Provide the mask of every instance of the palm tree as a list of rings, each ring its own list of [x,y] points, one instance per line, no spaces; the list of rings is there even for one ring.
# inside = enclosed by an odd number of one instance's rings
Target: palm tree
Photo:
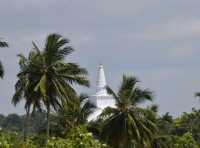
[[[157,134],[152,135],[152,139],[151,146],[148,147],[155,148],[170,148],[171,146],[170,147],[171,137],[172,139],[171,135],[168,134],[164,132],[164,133],[162,132],[164,127],[160,127],[161,118],[158,115],[158,106],[155,104],[152,105],[148,107],[147,107],[146,111],[146,115],[147,119],[149,119],[155,123],[156,123],[158,129],[159,129]],[[167,119],[165,120],[168,121],[166,120],[170,121],[174,121],[173,120],[168,114],[166,114],[162,117]],[[168,131],[170,129],[169,127]]]
[[[71,107],[64,105],[64,107],[60,110],[62,115],[66,118],[66,122],[67,121],[69,126],[73,127],[87,123],[88,118],[94,111],[96,107],[94,104],[93,104],[88,100],[89,96],[85,94],[81,94],[75,102]]]
[[[4,71],[3,66],[0,60],[0,78],[3,78],[4,74]],[[4,41],[1,41],[0,39],[0,48],[7,47],[8,47],[8,43]]]
[[[195,97],[200,97],[200,92],[196,92],[195,95]]]
[[[15,107],[17,104],[23,100],[25,100],[25,104],[26,118],[24,124],[24,141],[25,141],[27,136],[29,123],[30,113],[31,105],[33,109],[33,112],[36,108],[39,109],[41,108],[40,98],[41,98],[40,94],[37,93],[32,90],[34,90],[35,82],[37,82],[33,79],[31,79],[31,75],[28,75],[28,73],[26,73],[26,69],[27,70],[29,66],[29,62],[31,62],[35,57],[37,55],[32,52],[30,52],[28,59],[23,55],[21,54],[19,55],[20,61],[19,59],[20,71],[17,76],[18,79],[15,85],[15,92],[12,99],[12,103],[13,103]]]
[[[37,52],[37,56],[30,64],[28,72],[32,75],[37,82],[35,86],[34,91],[41,93],[42,97],[42,101],[46,107],[47,115],[47,130],[46,128],[47,136],[47,140],[49,136],[49,115],[52,107],[55,110],[59,109],[63,103],[73,103],[72,99],[76,97],[76,93],[72,85],[76,84],[84,86],[89,86],[89,82],[87,78],[87,72],[85,68],[81,68],[78,64],[72,63],[67,63],[64,61],[66,56],[73,52],[73,48],[68,45],[69,40],[64,38],[58,34],[50,34],[47,38],[43,50],[40,50],[37,45],[33,43],[34,50]]]
[[[137,86],[138,81],[135,77],[123,75],[123,80],[119,89],[118,93],[116,93],[109,87],[107,87],[107,91],[113,96],[116,101],[116,108],[109,107],[104,110],[100,116],[104,121],[102,132],[102,137],[107,143],[115,148],[122,148],[127,147],[125,148],[144,147],[142,148],[148,147],[151,143],[152,137],[157,131],[156,126],[152,120],[147,118],[146,110],[137,105],[146,101],[153,101],[152,92],[146,89],[142,89]]]
[[[88,95],[84,94],[79,95],[81,96],[76,97],[78,98],[74,101],[74,103],[69,106],[69,104],[63,104],[63,107],[59,109],[57,113],[56,118],[61,126],[67,131],[65,133],[69,131],[72,128],[77,127],[77,126],[86,124],[88,120],[88,117],[93,113],[96,108],[96,106],[89,101],[88,98],[89,98]]]

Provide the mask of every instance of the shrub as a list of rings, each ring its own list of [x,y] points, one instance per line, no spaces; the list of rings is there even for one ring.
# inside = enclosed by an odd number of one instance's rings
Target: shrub
[[[183,136],[179,137],[175,137],[173,144],[173,148],[199,148],[198,144],[197,143],[193,138],[191,133],[189,132],[185,133]]]
[[[95,139],[92,135],[92,133],[89,133],[86,129],[86,128],[82,126],[71,130],[69,134],[67,135],[66,139],[60,138],[56,138],[54,137],[50,139],[47,145],[47,148],[107,148],[109,147],[105,144],[103,144],[99,141]]]
[[[44,135],[40,135],[30,136],[25,143],[22,140],[22,136],[17,133],[5,132],[0,131],[0,148],[108,148],[108,146],[104,144],[103,144],[98,140],[97,140],[93,137],[92,133],[89,133],[84,126],[80,126],[82,127],[79,127],[72,129],[66,137],[66,138],[55,137],[51,137],[48,141],[46,145],[45,146],[45,141],[46,139]]]

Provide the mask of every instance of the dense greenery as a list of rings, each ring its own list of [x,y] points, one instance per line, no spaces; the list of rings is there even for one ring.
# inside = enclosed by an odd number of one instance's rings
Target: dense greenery
[[[37,135],[28,136],[30,137],[24,143],[21,139],[20,135],[17,134],[19,133],[1,132],[0,135],[0,147],[3,148],[23,148],[21,147],[28,148],[73,148],[109,148],[106,144],[102,143],[95,139],[94,138],[92,135],[92,133],[88,132],[84,126],[83,126],[72,129],[68,134],[67,134],[65,138],[56,137],[52,137],[48,140],[47,144],[44,140],[46,139],[41,136],[38,139]]]
[[[87,77],[87,70],[75,63],[70,62],[65,58],[75,50],[69,44],[69,40],[58,34],[51,34],[47,36],[45,44],[41,50],[34,42],[32,48],[27,57],[21,53],[18,55],[19,59],[19,71],[17,74],[17,80],[15,85],[15,91],[11,101],[15,106],[21,102],[25,102],[25,115],[10,114],[6,116],[0,114],[0,148],[196,148],[200,147],[200,110],[192,109],[192,113],[183,113],[181,116],[174,118],[168,113],[159,116],[157,105],[153,104],[154,96],[150,90],[139,87],[139,82],[136,77],[124,75],[120,84],[119,90],[116,92],[107,85],[107,91],[112,95],[116,102],[116,107],[109,107],[105,108],[98,118],[92,121],[88,121],[88,117],[95,111],[96,107],[92,103],[88,101],[88,95],[84,94],[78,94],[74,86],[77,85],[89,87],[89,81]],[[8,47],[8,43],[0,40],[0,47]],[[4,73],[2,65],[0,62],[0,77],[2,78]],[[147,101],[152,104],[146,107],[141,107],[141,104]],[[199,97],[200,93],[194,94]]]
[[[167,112],[165,115],[161,116],[156,115],[156,123],[159,133],[160,134],[155,135],[150,148],[198,148],[200,144],[199,142],[200,140],[199,132],[200,130],[199,122],[200,110],[194,110],[190,113],[183,113],[181,116],[174,119]],[[70,130],[67,128],[67,132],[61,133],[66,130],[64,130],[63,123],[59,120],[55,120],[55,115],[51,115],[50,118],[51,122],[50,127],[51,139],[50,137],[48,146],[57,145],[64,145],[67,141],[68,145],[70,143],[68,140],[73,138],[74,135],[79,135],[79,132],[89,133],[84,136],[89,136],[92,142],[97,143],[95,142],[98,138],[98,140],[102,141],[100,135],[98,135],[94,129],[101,131],[101,125],[93,122],[89,123],[86,123],[78,125]],[[0,115],[0,125],[2,129],[0,136],[0,143],[5,144],[7,143],[11,145],[16,145],[16,143],[20,144],[24,144],[23,141],[23,123],[26,116],[20,116],[16,114],[11,114],[7,116]],[[30,118],[29,131],[29,137],[26,143],[26,145],[30,144],[35,145],[39,145],[41,146],[45,144],[45,131],[46,121],[42,120],[46,113],[38,113],[33,114]],[[86,146],[88,144],[81,140]],[[103,122],[98,120],[97,123],[101,123]],[[60,119],[60,115],[58,118]],[[94,137],[91,135],[95,135]],[[182,146],[185,145],[185,147]]]

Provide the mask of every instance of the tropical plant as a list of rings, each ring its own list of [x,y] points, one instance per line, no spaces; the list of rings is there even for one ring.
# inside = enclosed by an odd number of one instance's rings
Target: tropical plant
[[[158,106],[155,104],[152,105],[147,107],[145,113],[146,118],[150,120],[155,123],[158,129],[158,130],[157,134],[152,135],[152,139],[151,146],[148,147],[155,148],[171,148],[169,144],[171,141],[171,135],[167,135],[167,133],[163,133],[162,131],[164,130],[160,126],[160,122],[157,121],[160,121],[159,115],[157,114],[158,112]],[[169,128],[168,130],[170,130]]]
[[[172,145],[174,145],[171,147],[176,148],[199,148],[199,146],[195,140],[193,138],[191,133],[189,132],[185,133],[183,136],[179,137],[175,137],[175,138]]]
[[[88,95],[82,94],[75,99],[74,98],[74,103],[69,105],[70,104],[63,104],[63,105],[59,110],[54,113],[56,114],[52,114],[51,118],[50,131],[52,131],[53,135],[58,136],[64,137],[71,129],[81,125],[87,125],[88,123],[88,118],[93,112],[96,107],[88,100]]]
[[[3,148],[109,148],[106,144],[102,143],[98,140],[95,139],[92,135],[92,133],[89,133],[84,126],[80,126],[70,130],[69,134],[64,138],[56,137],[51,137],[45,145],[44,141],[44,137],[40,135],[36,135],[32,136],[29,137],[26,142],[22,142],[21,138],[20,134],[12,132],[6,132],[0,131],[0,147]]]
[[[151,148],[173,148],[171,146],[172,140],[172,136],[166,135],[158,135],[154,137],[152,141]]]
[[[34,111],[37,107],[37,109],[41,109],[41,95],[37,92],[33,91],[37,81],[34,80],[34,76],[32,76],[28,73],[27,72],[28,67],[29,69],[29,64],[32,62],[35,57],[36,56],[37,56],[35,52],[30,52],[28,58],[21,54],[19,56],[20,60],[19,58],[20,71],[17,76],[18,79],[15,85],[15,92],[12,99],[12,103],[13,103],[15,107],[19,102],[23,100],[25,101],[25,105],[26,117],[24,124],[24,139],[25,141],[27,136],[28,130],[29,122],[30,114],[31,105]]]
[[[179,117],[174,120],[174,124],[175,130],[174,128],[173,134],[176,135],[181,136],[187,132],[191,132],[193,137],[200,146],[200,110],[197,110],[193,108],[191,113],[187,113],[185,112]]]
[[[37,45],[33,43],[34,50],[37,56],[35,56],[34,60],[30,62],[28,68],[26,72],[34,78],[37,82],[33,90],[40,93],[43,99],[41,100],[46,108],[47,114],[47,126],[46,130],[48,139],[49,135],[49,115],[52,107],[55,110],[59,109],[63,103],[69,104],[74,102],[72,99],[76,97],[76,93],[72,85],[76,84],[84,86],[89,86],[89,82],[86,77],[87,76],[87,72],[85,68],[82,68],[78,65],[74,63],[65,63],[65,57],[70,54],[73,50],[72,46],[67,45],[69,42],[69,40],[64,38],[58,34],[50,34],[47,38],[43,50],[40,50]]]
[[[152,139],[157,132],[157,128],[155,124],[152,120],[147,118],[146,110],[137,105],[141,103],[147,101],[153,101],[152,92],[147,89],[142,89],[136,85],[139,81],[138,82],[137,78],[130,76],[124,76],[121,85],[119,89],[118,93],[116,93],[109,87],[107,87],[107,91],[111,94],[116,101],[116,108],[109,107],[104,110],[100,116],[104,121],[102,132],[102,137],[107,143],[115,148],[122,148],[127,147],[125,148],[140,147],[150,147]]]
[[[68,107],[69,106],[64,106],[59,110],[58,115],[61,116],[62,119],[66,120],[66,124],[70,127],[75,127],[87,123],[88,117],[94,112],[95,108],[96,108],[94,104],[93,104],[87,99],[89,98],[88,95],[84,94],[81,94],[73,105],[74,106]]]
[[[3,78],[4,74],[4,71],[3,66],[0,60],[0,78]],[[0,39],[0,48],[7,47],[8,47],[8,43],[4,41],[1,41]]]
[[[86,127],[82,126],[78,126],[80,127],[77,127],[71,130],[67,136],[67,141],[68,145],[67,148],[108,148],[108,146],[107,145],[102,143],[98,140],[95,139],[92,135],[92,133],[89,133],[86,129]]]

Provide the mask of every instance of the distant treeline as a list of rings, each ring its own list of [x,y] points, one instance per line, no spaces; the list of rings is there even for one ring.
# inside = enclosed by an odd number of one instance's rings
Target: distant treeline
[[[0,124],[1,130],[11,131],[15,131],[18,132],[23,133],[23,129],[25,122],[25,115],[19,115],[14,113],[6,116],[2,114],[0,114]],[[30,118],[30,122],[29,123],[30,127],[29,129],[30,133],[38,133],[44,129],[45,129],[46,122],[45,113],[43,112],[37,112],[33,114],[32,114]]]

